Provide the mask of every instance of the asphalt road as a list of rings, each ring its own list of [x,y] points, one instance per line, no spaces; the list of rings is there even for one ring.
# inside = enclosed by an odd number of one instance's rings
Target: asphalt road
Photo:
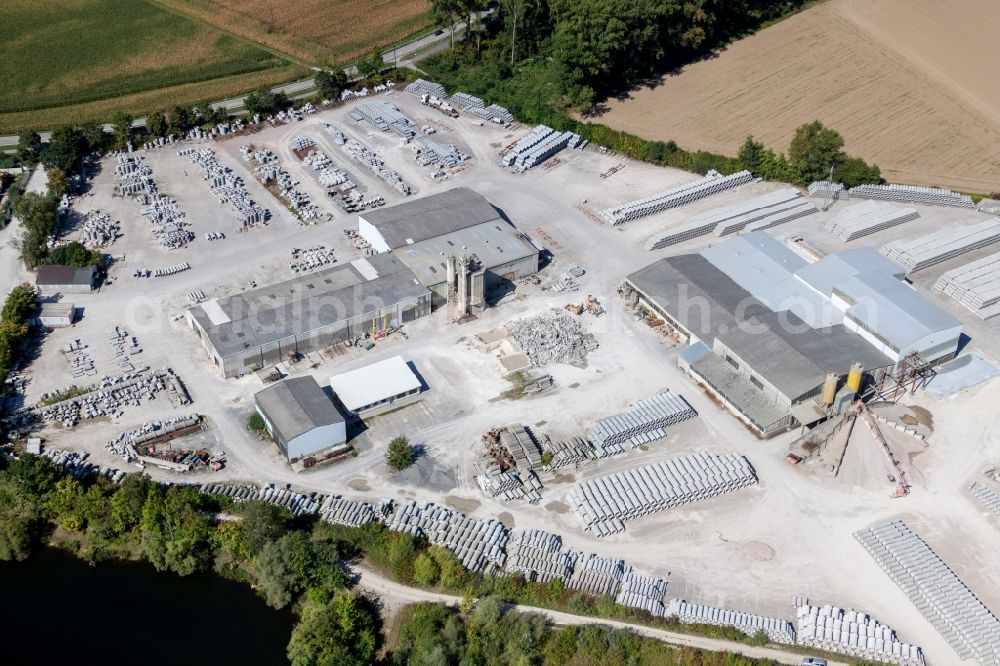
[[[401,67],[412,67],[417,60],[442,50],[450,44],[451,32],[446,28],[386,51],[381,55],[385,64]],[[290,98],[294,99],[311,95],[315,90],[315,79],[310,78],[274,87],[270,90],[276,93],[283,92]],[[245,97],[236,97],[212,103],[211,107],[224,109],[231,111],[241,108]],[[0,136],[0,151],[18,147],[19,135]],[[453,25],[456,37],[467,29],[466,21],[459,21]],[[133,128],[145,127],[145,116],[133,120]],[[343,70],[353,80],[357,75],[356,69],[353,65]],[[43,142],[47,142],[51,136],[51,131],[38,132]],[[491,9],[480,13],[481,18],[490,14],[495,10]],[[114,130],[111,124],[104,124],[106,133]]]
[[[751,646],[737,642],[679,633],[621,621],[588,616],[580,616],[562,612],[521,605],[511,605],[510,608],[519,612],[540,614],[556,625],[578,625],[599,624],[632,631],[638,634],[680,647],[689,647],[712,651],[732,652],[759,659],[770,659],[783,664],[801,664],[804,656],[771,648]],[[422,602],[442,602],[456,607],[461,601],[461,597],[433,592],[400,584],[368,569],[355,567],[354,571],[358,574],[360,587],[376,593],[386,604],[398,606]],[[830,666],[848,666],[840,662],[829,661]]]

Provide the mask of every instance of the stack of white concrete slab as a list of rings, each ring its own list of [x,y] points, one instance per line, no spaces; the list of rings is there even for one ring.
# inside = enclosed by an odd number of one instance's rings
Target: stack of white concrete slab
[[[887,200],[908,203],[916,203],[932,205],[971,208],[975,206],[970,196],[960,194],[947,189],[897,184],[890,184],[886,185],[862,185],[854,187],[849,190],[850,196],[858,198]]]
[[[721,608],[689,603],[681,599],[671,599],[665,613],[667,617],[676,617],[682,622],[692,624],[703,624],[733,627],[751,636],[760,631],[765,632],[771,641],[784,644],[795,644],[795,631],[791,622],[785,619],[768,617]]]
[[[628,607],[641,609],[656,617],[662,617],[666,615],[666,609],[664,602],[667,586],[667,581],[663,579],[645,576],[635,573],[631,567],[627,567],[621,583],[621,587],[616,598],[616,603]]]
[[[648,250],[655,250],[703,235],[713,231],[719,236],[744,230],[748,225],[759,223],[770,226],[816,211],[815,207],[803,198],[796,188],[784,188],[779,190],[755,197],[730,206],[713,209],[693,217],[685,224],[649,238],[644,246]]]
[[[436,97],[443,100],[447,95],[445,89],[442,85],[419,78],[408,85],[404,88],[405,92],[412,94],[418,97],[425,95]]]
[[[665,429],[697,415],[694,409],[679,395],[667,389],[649,399],[639,400],[631,405],[628,411],[622,414],[601,419],[591,428],[589,436],[599,457],[605,457],[623,452],[622,446],[627,443],[633,448],[652,442],[665,436]]]
[[[877,622],[867,613],[853,610],[846,610],[829,605],[819,607],[806,604],[797,608],[798,640],[800,644],[874,661],[912,666],[923,666],[924,658],[921,650],[918,646],[900,641],[892,628]]]
[[[840,210],[825,226],[826,230],[834,234],[846,242],[878,232],[918,218],[920,214],[913,208],[901,208],[885,202],[873,201],[866,201]]]
[[[704,177],[698,180],[649,197],[629,202],[619,206],[605,209],[600,212],[601,217],[609,223],[616,226],[673,208],[682,206],[751,181],[753,176],[747,170],[724,176],[713,170]]]
[[[899,240],[888,243],[880,249],[880,253],[904,269],[907,273],[921,270],[936,264],[1000,241],[1000,219],[993,218],[985,221],[977,221],[966,225],[945,229],[911,240]]]
[[[593,531],[601,538],[624,530],[624,521],[750,486],[757,483],[755,472],[746,458],[732,454],[718,455],[699,453],[639,467],[580,483],[567,496],[567,500],[586,529]]]
[[[974,481],[970,483],[970,491],[972,495],[988,509],[995,514],[1000,515],[1000,491],[994,486],[984,481]]]
[[[394,512],[384,520],[389,529],[426,537],[430,543],[444,546],[454,554],[464,567],[472,571],[489,573],[499,568],[504,561],[508,530],[495,519],[479,519],[469,518],[458,512],[426,502],[419,504],[412,502],[395,507]]]
[[[501,158],[501,165],[509,167],[513,167],[520,171],[524,171],[540,164],[568,146],[575,146],[580,140],[580,136],[570,132],[559,132],[545,125],[538,125]]]
[[[815,181],[809,185],[808,190],[810,196],[818,198],[841,200],[850,199],[849,195],[843,184],[829,181]]]
[[[934,288],[952,297],[984,320],[1000,314],[1000,252],[943,273],[935,283]]]
[[[1000,665],[1000,621],[917,534],[913,532],[899,519],[856,532],[855,536],[893,581],[903,590],[926,619],[940,632],[962,659],[975,659],[981,664]]]
[[[510,573],[523,575],[526,580],[546,583],[554,579],[559,579],[565,583],[571,577],[578,555],[576,551],[562,551],[562,536],[541,530],[530,529],[513,531],[507,543],[507,558],[505,568]]]

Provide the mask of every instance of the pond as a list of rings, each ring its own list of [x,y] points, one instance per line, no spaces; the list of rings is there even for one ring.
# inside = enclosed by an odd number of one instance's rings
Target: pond
[[[292,614],[271,609],[248,586],[208,574],[181,577],[168,573],[158,573],[149,565],[137,563],[107,563],[91,566],[68,553],[46,548],[24,563],[0,563],[0,625],[5,639],[0,664],[49,664],[78,663],[165,665],[190,664],[287,665],[285,651],[294,622]]]

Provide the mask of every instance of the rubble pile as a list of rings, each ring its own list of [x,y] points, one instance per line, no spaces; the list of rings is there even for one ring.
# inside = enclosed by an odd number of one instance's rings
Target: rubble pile
[[[541,366],[551,362],[584,365],[587,353],[597,348],[598,344],[592,335],[585,332],[579,321],[566,312],[553,309],[530,318],[514,321],[505,325],[510,335],[535,366]]]

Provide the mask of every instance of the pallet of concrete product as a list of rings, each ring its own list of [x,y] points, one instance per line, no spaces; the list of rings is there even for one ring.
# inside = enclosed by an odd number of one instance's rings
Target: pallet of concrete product
[[[795,644],[796,640],[795,630],[792,622],[781,618],[775,618],[721,608],[689,603],[682,599],[670,599],[665,611],[666,617],[675,617],[681,622],[691,624],[702,624],[733,627],[751,636],[763,631],[772,642],[790,645]]]
[[[971,482],[969,488],[972,495],[990,511],[1000,517],[1000,490],[994,485],[982,480]]]
[[[642,466],[607,476],[589,480],[574,487],[567,496],[567,501],[587,530],[594,531],[599,538],[624,530],[623,522],[684,504],[709,498],[756,484],[758,479],[752,467],[745,457],[733,455],[713,455],[700,453]]]
[[[908,273],[922,270],[928,267],[1000,241],[1000,219],[992,218],[985,221],[980,221],[935,232],[913,240],[897,240],[884,245],[878,252],[901,267]]]
[[[445,88],[440,84],[428,81],[420,78],[408,84],[403,91],[419,97],[425,95],[445,99],[447,95]]]
[[[645,576],[638,574],[629,566],[626,570],[622,579],[621,586],[616,597],[616,603],[623,606],[644,610],[655,617],[663,617],[666,611],[664,600],[666,593],[667,581],[663,579]]]
[[[869,661],[916,666],[924,666],[924,655],[918,646],[900,641],[893,629],[874,620],[869,613],[827,605],[817,606],[804,604],[796,608],[798,643],[832,652],[859,657]]]
[[[456,92],[449,97],[449,102],[455,107],[464,111],[473,108],[485,108],[485,102],[480,98],[473,95],[462,92]]]
[[[549,466],[553,471],[566,466],[575,465],[594,458],[594,448],[590,442],[583,438],[577,437],[569,440],[554,442],[547,438],[543,443],[543,450],[552,453],[552,460]]]
[[[1000,314],[1000,253],[996,253],[943,273],[933,285],[935,289],[949,295],[965,307],[984,319]]]
[[[866,199],[874,199],[930,205],[972,208],[976,206],[970,197],[947,189],[897,184],[879,185],[870,184],[853,187],[848,191],[851,197]]]
[[[625,573],[625,562],[619,559],[602,557],[592,553],[580,553],[577,558],[571,577],[566,583],[567,588],[584,592],[593,595],[615,596],[620,586]]]
[[[850,198],[848,193],[843,184],[829,181],[815,181],[808,186],[808,192],[811,197],[818,198],[838,200],[844,200]]]
[[[666,436],[664,429],[697,415],[693,408],[679,395],[667,389],[648,399],[639,400],[632,404],[625,413],[599,420],[590,430],[589,437],[598,453],[611,446],[629,444],[633,449]]]
[[[724,177],[716,171],[712,170],[702,178],[661,193],[602,210],[599,215],[613,227],[670,209],[688,204],[692,202],[747,183],[753,179],[749,171],[741,171]]]
[[[913,208],[901,208],[885,202],[873,201],[867,201],[840,210],[825,226],[825,229],[846,242],[878,232],[918,218],[920,214]]]
[[[894,520],[855,532],[855,537],[888,575],[910,599],[921,613],[949,643],[961,659],[974,659],[981,664],[1000,664],[1000,621],[930,547],[902,521]]]
[[[408,139],[413,138],[416,134],[412,128],[415,123],[391,103],[384,101],[364,102],[356,106],[354,110],[364,120],[381,131],[391,131],[403,138]]]
[[[343,498],[330,496],[320,507],[319,514],[325,522],[353,527],[359,527],[375,520],[375,511],[371,504],[364,502],[347,500]]]
[[[501,444],[509,451],[514,458],[519,469],[525,470],[540,469],[542,465],[541,460],[541,448],[531,433],[522,424],[512,424],[505,427],[500,433]]]
[[[980,200],[976,207],[978,211],[990,214],[1000,214],[1000,200],[985,198]]]

